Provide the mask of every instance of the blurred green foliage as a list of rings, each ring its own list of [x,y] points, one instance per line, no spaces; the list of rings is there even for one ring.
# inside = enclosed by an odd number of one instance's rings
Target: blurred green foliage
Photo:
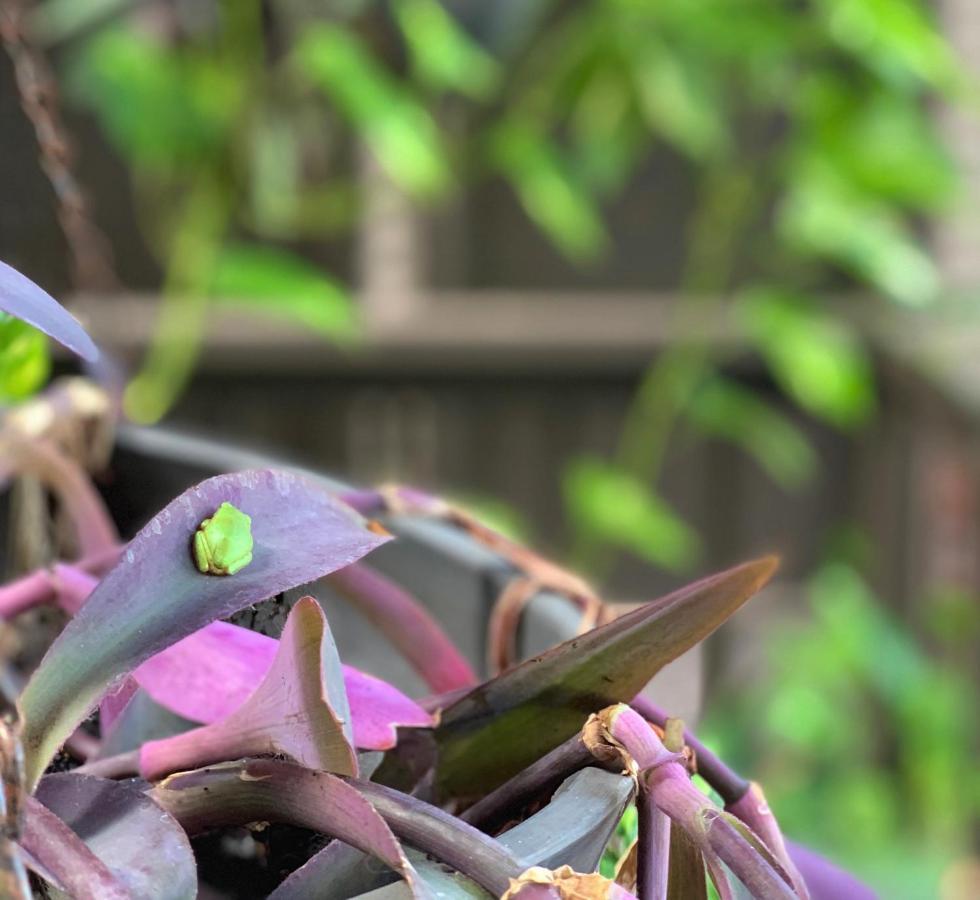
[[[166,294],[190,296],[188,321],[202,323],[224,244],[266,244],[257,267],[268,290],[246,302],[309,321],[309,292],[296,284],[289,243],[331,235],[355,222],[360,198],[351,142],[364,144],[394,181],[420,203],[438,202],[474,179],[503,176],[531,218],[571,259],[587,263],[607,250],[604,205],[624,188],[655,146],[666,144],[686,160],[699,186],[680,293],[716,305],[758,347],[780,385],[808,411],[844,428],[859,424],[874,410],[871,370],[847,318],[825,308],[822,295],[863,288],[902,304],[929,304],[939,291],[937,275],[915,227],[915,218],[941,210],[955,176],[927,112],[930,99],[959,92],[963,80],[924,3],[914,0],[703,0],[695,15],[685,0],[598,0],[559,5],[540,0],[474,9],[453,0],[357,1],[320,11],[302,4],[243,2],[204,4],[195,16],[176,8],[155,23],[106,0],[72,4],[49,0],[37,12],[40,35],[69,45],[71,96],[94,111],[131,166],[149,238],[169,271],[181,230],[215,246],[192,271],[166,281]],[[719,385],[713,359],[706,359],[686,376],[658,386],[677,397],[657,400],[656,431],[690,411],[696,426],[736,441],[784,485],[799,485],[814,466],[798,431],[776,411]],[[147,420],[160,416],[186,381],[195,352],[150,354],[130,396],[130,411]],[[337,312],[349,299],[335,281],[322,295],[331,312],[313,320],[324,335],[347,334],[355,317]],[[615,459],[655,508],[657,465],[640,469],[635,446]],[[568,476],[566,487],[574,510],[598,508],[587,496],[597,480]],[[178,339],[163,312],[158,345],[173,348]],[[694,559],[689,552],[649,551],[675,566]],[[768,433],[760,440],[738,425],[744,413]],[[297,288],[307,299],[299,304],[280,302]],[[606,529],[605,542],[624,544]]]
[[[441,203],[479,179],[502,178],[536,226],[570,259],[585,266],[610,249],[605,210],[659,147],[682,159],[697,189],[694,209],[677,226],[687,237],[673,320],[683,334],[708,321],[744,338],[718,348],[698,338],[668,347],[645,374],[613,454],[572,461],[561,482],[579,564],[602,576],[622,551],[668,570],[690,568],[700,553],[700,537],[663,498],[661,467],[679,429],[735,443],[786,491],[805,488],[819,468],[819,456],[793,418],[725,371],[746,346],[763,361],[775,385],[803,412],[840,429],[859,429],[875,414],[876,392],[869,352],[851,318],[854,305],[880,302],[919,307],[941,304],[939,276],[923,241],[921,224],[944,209],[955,190],[956,172],[936,133],[931,105],[958,101],[970,91],[924,0],[579,0],[504,0],[480,5],[459,0],[358,0],[322,5],[250,0],[168,5],[157,17],[134,14],[127,0],[44,0],[37,10],[38,35],[62,47],[70,98],[92,111],[129,166],[145,234],[165,273],[157,340],[127,396],[128,412],[143,421],[161,417],[188,380],[213,306],[219,301],[297,321],[332,340],[355,336],[358,316],[344,283],[294,252],[355,225],[361,202],[358,161],[362,147],[418,205]],[[726,751],[761,778],[788,831],[864,868],[879,856],[899,863],[887,896],[929,895],[935,872],[912,869],[958,844],[980,793],[967,751],[975,737],[976,691],[884,615],[853,568],[836,562],[814,577],[809,625],[782,638],[771,662],[773,677],[749,696],[729,699],[715,724]],[[11,397],[38,379],[42,352],[10,330],[0,386]],[[963,604],[947,603],[948,635],[963,634]]]
[[[0,403],[10,403],[29,397],[47,381],[51,368],[50,353],[47,338],[43,333],[22,321],[4,313],[0,313]]]
[[[749,689],[716,697],[702,732],[737,767],[765,785],[766,794],[785,832],[838,858],[878,887],[883,896],[898,898],[939,897],[938,882],[951,861],[972,854],[972,828],[980,818],[980,777],[975,764],[979,728],[980,692],[955,662],[980,634],[980,623],[974,602],[959,605],[968,614],[957,637],[928,647],[905,631],[883,608],[851,563],[830,560],[810,580],[805,620],[785,625],[770,641],[762,675]]]

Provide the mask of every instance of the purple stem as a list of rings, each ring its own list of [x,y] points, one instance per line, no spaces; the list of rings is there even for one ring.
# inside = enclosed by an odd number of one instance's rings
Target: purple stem
[[[671,820],[664,812],[659,809],[650,794],[643,792],[637,799],[638,826],[637,865],[637,895],[640,900],[667,900],[670,854]]]
[[[750,782],[736,773],[699,741],[689,729],[684,729],[684,741],[695,753],[698,772],[722,798],[726,805],[734,803],[741,799],[749,790]],[[641,694],[636,696],[630,704],[639,714],[649,721],[663,728],[670,714]]]
[[[657,805],[675,822],[685,828],[706,854],[714,853],[726,864],[757,900],[796,900],[798,895],[790,884],[788,875],[772,866],[735,827],[690,781],[685,770],[678,764],[669,764],[652,769],[643,780]]]
[[[694,787],[683,764],[681,755],[668,750],[644,718],[628,706],[622,704],[603,711],[598,717],[612,739],[625,749],[639,769],[641,795],[646,794],[673,822],[683,828],[706,854],[713,852],[722,859],[758,900],[789,900],[798,896],[791,886],[789,875],[772,865],[712,802]],[[641,831],[639,838],[641,847],[649,837]]]
[[[326,582],[364,614],[405,657],[433,691],[439,693],[476,685],[478,680],[471,667],[436,620],[411,594],[389,579],[365,565],[355,563],[327,576]]]
[[[122,550],[120,544],[94,553],[72,563],[57,563],[51,568],[41,568],[9,583],[0,587],[0,619],[8,619],[39,604],[60,601],[64,585],[59,581],[59,571],[62,566],[78,572],[93,575],[101,575],[115,564]]]
[[[543,795],[551,793],[569,776],[588,766],[600,763],[583,742],[580,733],[564,742],[521,772],[468,808],[459,818],[487,833],[494,833],[530,802]]]

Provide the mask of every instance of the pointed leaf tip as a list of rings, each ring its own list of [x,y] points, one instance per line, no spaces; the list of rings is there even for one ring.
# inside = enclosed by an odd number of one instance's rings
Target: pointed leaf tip
[[[32,281],[12,267],[0,261],[0,309],[38,329],[89,362],[98,360],[99,352],[95,344],[76,319],[52,297]]]
[[[436,734],[440,749],[439,783],[445,792],[454,793],[489,791],[573,735],[593,712],[618,702],[629,702],[665,664],[708,636],[769,580],[778,565],[775,557],[765,557],[710,576],[638,608],[605,625],[563,643],[477,687],[444,711]]]

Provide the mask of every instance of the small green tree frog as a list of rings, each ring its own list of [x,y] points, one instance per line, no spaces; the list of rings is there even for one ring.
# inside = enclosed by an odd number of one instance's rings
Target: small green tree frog
[[[201,573],[216,575],[234,575],[252,561],[253,539],[251,533],[251,517],[244,513],[228,502],[223,502],[215,513],[201,522],[194,536],[193,549],[195,563]]]

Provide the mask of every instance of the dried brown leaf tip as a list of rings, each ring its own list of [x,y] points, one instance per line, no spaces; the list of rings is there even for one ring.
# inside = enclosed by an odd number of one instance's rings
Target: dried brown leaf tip
[[[523,900],[544,900],[544,898],[560,898],[560,900],[624,900],[633,896],[614,882],[597,873],[577,873],[569,866],[564,866],[554,871],[543,867],[531,867],[515,879],[511,879],[508,890],[503,894],[501,900],[514,900],[519,897]]]

